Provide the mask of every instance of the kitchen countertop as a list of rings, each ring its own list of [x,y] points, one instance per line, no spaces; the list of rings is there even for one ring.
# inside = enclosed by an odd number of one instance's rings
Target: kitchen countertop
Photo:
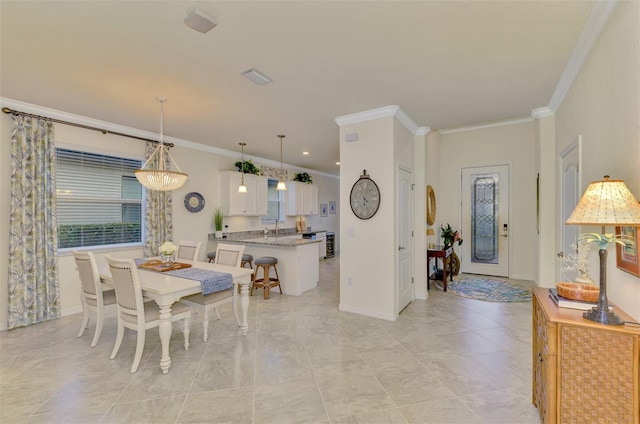
[[[294,234],[294,236],[288,235],[290,236],[286,236],[272,237],[274,236],[267,237],[251,238],[239,240],[240,239],[230,240],[219,240],[222,242],[227,243],[249,244],[264,245],[279,246],[292,247],[304,245],[314,243],[318,243],[322,240],[305,239],[297,238]]]

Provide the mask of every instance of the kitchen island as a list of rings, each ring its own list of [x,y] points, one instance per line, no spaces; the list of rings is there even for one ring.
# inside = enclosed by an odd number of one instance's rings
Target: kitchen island
[[[253,255],[254,260],[260,257],[270,256],[278,259],[277,269],[283,294],[298,296],[307,291],[316,287],[319,280],[318,244],[321,240],[304,239],[299,235],[287,235],[276,237],[272,236],[255,238],[211,240],[208,245],[214,252],[218,242],[222,243],[239,244],[245,245],[245,253]],[[273,271],[271,276],[276,277]],[[279,293],[277,288],[272,289]]]

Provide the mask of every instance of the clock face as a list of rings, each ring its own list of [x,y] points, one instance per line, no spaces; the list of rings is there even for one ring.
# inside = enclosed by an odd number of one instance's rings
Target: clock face
[[[195,192],[191,192],[186,195],[184,200],[184,204],[187,210],[191,212],[197,212],[201,211],[204,207],[205,203],[204,197],[200,194]]]
[[[352,187],[350,198],[350,202],[353,213],[360,219],[368,219],[374,216],[378,209],[380,204],[380,191],[374,181],[367,176],[361,176],[359,180]]]

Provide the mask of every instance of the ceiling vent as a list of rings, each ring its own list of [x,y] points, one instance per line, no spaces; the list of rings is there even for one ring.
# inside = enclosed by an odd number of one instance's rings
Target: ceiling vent
[[[272,81],[270,78],[264,75],[258,71],[252,68],[242,72],[241,74],[250,80],[259,85],[264,85]]]
[[[210,30],[214,28],[217,24],[213,19],[200,10],[196,9],[187,16],[184,21],[186,25],[197,31],[202,33],[206,33]]]

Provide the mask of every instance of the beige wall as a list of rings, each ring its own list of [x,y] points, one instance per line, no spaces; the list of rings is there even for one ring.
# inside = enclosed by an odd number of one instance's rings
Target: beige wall
[[[615,9],[573,85],[556,113],[556,158],[578,135],[582,134],[582,191],[592,181],[601,179],[605,173],[616,179],[623,179],[636,198],[640,197],[640,1],[620,1]],[[616,268],[615,249],[612,245],[608,250],[607,275],[609,299],[636,318],[640,320],[640,279]],[[599,268],[597,254],[592,248],[589,268],[591,276],[598,282]],[[583,227],[582,232],[600,232],[599,228]],[[607,226],[607,232],[613,232],[613,228]],[[556,251],[560,244],[558,233]],[[556,185],[560,188],[561,181],[557,180]]]
[[[395,268],[394,264],[395,252],[394,246],[395,238],[395,201],[391,193],[395,193],[395,173],[393,136],[394,136],[394,117],[386,117],[378,119],[346,125],[340,127],[340,160],[341,164],[340,185],[341,203],[349,207],[349,197],[352,186],[365,169],[378,186],[381,193],[381,200],[379,210],[370,220],[359,220],[349,209],[341,216],[340,229],[342,236],[340,243],[340,309],[390,320],[395,319],[393,304],[394,294]],[[359,133],[359,140],[355,142],[345,142],[345,133]]]
[[[448,223],[455,229],[461,229],[460,205],[461,201],[461,184],[460,177],[462,168],[506,164],[510,165],[510,207],[509,238],[510,260],[509,273],[512,278],[535,280],[536,266],[535,262],[537,241],[536,234],[535,158],[535,130],[533,121],[524,122],[445,134],[440,135],[440,168],[438,189],[436,193],[437,199],[436,238],[439,243],[439,226]],[[469,235],[462,232],[463,239]]]
[[[174,242],[182,239],[202,241],[203,245],[200,252],[200,259],[206,258],[208,234],[213,232],[212,215],[215,208],[220,205],[220,190],[219,171],[235,169],[233,165],[239,157],[225,156],[202,150],[177,145],[170,152],[182,170],[189,174],[189,179],[183,187],[172,192],[173,198]],[[144,159],[145,143],[124,137],[109,135],[56,123],[56,146],[86,149],[96,153],[119,155],[133,158]],[[0,154],[0,257],[8,258],[10,188],[10,174],[9,165],[12,118],[3,113],[0,117],[1,133]],[[79,296],[80,284],[71,252],[59,252],[59,274],[62,314],[66,315],[82,311]],[[339,223],[339,186],[337,177],[316,174],[312,171],[308,171],[319,188],[319,203],[328,203],[328,199],[337,201],[338,213],[324,218],[313,216],[307,218],[307,223],[315,228],[337,232]],[[8,282],[8,261],[3,259],[0,263],[0,291],[5,294],[0,296],[0,329],[6,328]],[[225,217],[225,223],[230,224],[229,231],[241,231],[264,228],[257,217]],[[103,260],[105,253],[120,257],[141,257],[143,253],[141,247],[121,249],[108,248],[95,251],[98,261]],[[184,206],[184,198],[186,194],[193,191],[201,193],[205,199],[205,207],[201,212],[195,213],[189,212]],[[287,221],[281,228],[295,228],[295,217],[287,217]],[[252,159],[256,165],[261,165],[259,159]]]

